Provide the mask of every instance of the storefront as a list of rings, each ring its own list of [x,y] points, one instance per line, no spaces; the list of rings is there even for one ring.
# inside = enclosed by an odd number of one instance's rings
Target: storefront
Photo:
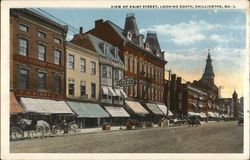
[[[150,114],[149,115],[149,121],[154,122],[152,123],[157,123],[164,117],[164,113],[158,108],[156,104],[150,103],[142,103],[143,107],[144,105],[146,109],[147,108]]]
[[[130,114],[132,119],[135,119],[141,121],[145,121],[147,120],[147,116],[149,113],[139,102],[126,100],[125,103],[126,105],[125,106],[127,110]]]
[[[67,101],[68,106],[74,111],[77,116],[77,124],[80,128],[93,127],[97,127],[107,122],[109,117],[108,113],[98,104],[92,103],[88,103],[72,101]]]
[[[208,112],[208,119],[211,120],[216,120],[216,115],[212,112]]]
[[[13,92],[10,92],[10,124],[11,126],[16,124],[21,113],[25,112],[24,111],[23,109],[18,102]]]
[[[125,125],[127,121],[130,116],[125,109],[121,107],[106,106],[104,107],[107,113],[109,113],[110,117],[110,121],[109,121],[111,125],[119,126],[120,125]]]
[[[65,101],[59,101],[47,99],[30,98],[22,97],[20,99],[20,103],[21,105],[24,109],[26,118],[30,119],[34,118],[38,120],[42,120],[40,119],[47,121],[51,125],[58,124],[64,120],[68,121],[67,122],[75,120],[73,119],[74,114],[68,106]]]

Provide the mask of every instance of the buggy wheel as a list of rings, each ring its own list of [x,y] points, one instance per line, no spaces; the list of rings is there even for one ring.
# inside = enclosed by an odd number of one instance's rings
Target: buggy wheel
[[[62,130],[60,126],[56,125],[57,126],[53,126],[52,129],[52,134],[55,135],[60,135],[62,132]]]
[[[76,133],[80,131],[77,125],[76,124],[72,124],[71,126],[70,124],[68,128],[69,132],[70,133]]]
[[[10,130],[10,139],[13,140],[15,139],[16,140],[22,139],[24,135],[24,132],[18,127],[11,127]]]

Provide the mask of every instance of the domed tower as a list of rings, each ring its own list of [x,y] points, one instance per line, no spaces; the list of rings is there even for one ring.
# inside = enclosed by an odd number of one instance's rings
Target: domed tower
[[[201,79],[203,80],[207,80],[212,83],[214,84],[214,79],[215,75],[213,70],[212,61],[210,54],[210,49],[208,49],[208,54],[206,62],[205,70]]]

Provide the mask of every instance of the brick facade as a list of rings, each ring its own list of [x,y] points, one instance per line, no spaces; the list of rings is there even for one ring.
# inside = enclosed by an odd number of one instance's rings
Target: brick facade
[[[48,19],[30,11],[26,9],[11,9],[10,16],[10,89],[15,91],[17,96],[43,97],[55,99],[61,99],[65,97],[65,41],[67,30],[67,28],[56,23]],[[28,70],[28,89],[19,89],[20,69],[24,69]],[[45,89],[41,90],[38,89],[38,73],[40,72],[46,74],[45,83]],[[27,43],[27,55],[21,55],[19,52],[20,43],[19,39],[24,39]],[[38,45],[41,45],[45,47],[45,56],[44,60],[38,60],[39,53]],[[59,76],[61,81],[60,93],[55,93],[55,76]],[[54,54],[55,50],[60,52],[60,63],[55,65],[55,58]],[[39,32],[46,33],[45,37],[39,36]],[[55,38],[60,41],[57,43],[55,42]],[[20,29],[24,26],[24,30]]]

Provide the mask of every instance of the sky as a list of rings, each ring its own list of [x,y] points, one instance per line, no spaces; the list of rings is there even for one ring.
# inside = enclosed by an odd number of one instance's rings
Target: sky
[[[246,65],[245,63],[246,51],[246,15],[245,10],[236,9],[232,10],[218,9],[220,10],[208,9],[129,9],[85,8],[40,8],[76,28],[83,27],[84,32],[93,28],[97,19],[109,20],[122,28],[124,28],[126,14],[131,13],[135,13],[135,16],[140,33],[144,34],[146,36],[147,31],[151,30],[156,31],[161,48],[165,53],[165,58],[168,62],[166,66],[166,70],[170,70],[180,76],[186,81],[199,80],[204,72],[208,50],[209,47],[215,74],[215,83],[217,86],[221,86],[221,97],[231,97],[234,90],[242,97],[243,91],[243,76]],[[67,38],[69,40],[73,37],[74,33],[69,30]]]

